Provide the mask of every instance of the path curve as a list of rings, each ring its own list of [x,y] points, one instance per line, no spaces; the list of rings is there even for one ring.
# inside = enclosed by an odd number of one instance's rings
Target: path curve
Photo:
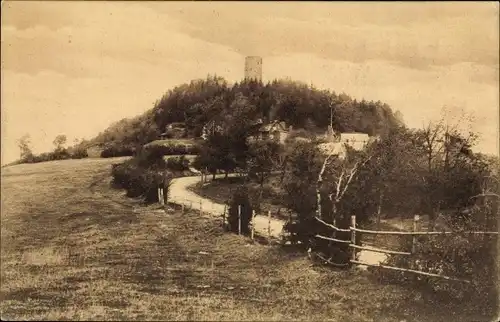
[[[200,176],[191,176],[185,177],[176,178],[172,180],[168,197],[170,202],[188,207],[191,207],[198,210],[201,202],[202,212],[215,217],[221,217],[224,211],[224,205],[202,197],[188,189],[190,187],[200,182]],[[268,228],[269,226],[269,218],[257,215],[255,218],[255,231],[259,234],[265,236],[269,236]],[[274,218],[270,218],[271,237],[278,238],[281,236],[285,222],[285,221]],[[216,177],[221,177],[225,175],[219,175]]]
[[[221,217],[224,211],[224,205],[203,197],[193,192],[188,188],[200,182],[200,176],[190,176],[172,179],[169,194],[169,201],[177,204],[196,209],[199,209],[201,201],[202,212],[215,217]],[[358,260],[371,264],[377,264],[381,263],[387,259],[387,255],[367,250],[363,250],[358,253]],[[269,226],[269,219],[262,216],[255,216],[255,231],[262,236],[269,236],[268,228]],[[271,217],[270,222],[271,232],[271,237],[280,238],[285,221]],[[216,177],[221,177],[225,175],[217,175]],[[365,269],[367,267],[360,267]]]

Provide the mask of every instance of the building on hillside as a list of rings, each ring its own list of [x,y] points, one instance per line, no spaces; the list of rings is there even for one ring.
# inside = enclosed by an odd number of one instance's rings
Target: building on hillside
[[[268,124],[261,123],[260,127],[257,129],[256,134],[250,137],[250,140],[273,140],[283,144],[291,131],[291,127],[287,127],[285,122],[274,121]]]
[[[361,150],[365,148],[369,141],[369,137],[368,134],[362,133],[340,133],[340,137],[339,142],[343,144],[346,144],[350,146],[356,150]]]
[[[256,56],[247,56],[245,59],[245,79],[252,80],[262,81],[262,57]]]
[[[346,155],[346,150],[344,145],[339,142],[325,142],[327,143],[322,143],[318,145],[318,148],[320,152],[326,155],[334,155],[338,157],[340,159],[344,159]]]
[[[86,151],[87,151],[88,158],[100,158],[102,153],[104,149],[104,147],[98,144],[97,144],[95,145],[94,145],[87,147]]]
[[[356,150],[361,151],[371,142],[378,139],[378,137],[371,137],[364,133],[341,133],[335,132],[330,125],[327,131],[323,138],[328,142],[319,145],[318,147],[322,153],[336,155],[342,159],[347,155],[346,145]]]

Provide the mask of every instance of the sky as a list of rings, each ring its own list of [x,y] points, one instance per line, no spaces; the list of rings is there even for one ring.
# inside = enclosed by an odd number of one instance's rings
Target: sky
[[[411,127],[421,127],[424,123],[437,118],[444,106],[451,111],[461,111],[474,115],[474,130],[480,134],[479,151],[499,155],[499,6],[497,2],[456,3],[407,2],[384,3],[298,2],[220,2],[62,1],[5,1],[1,5],[1,163],[5,164],[19,158],[19,150],[16,141],[25,134],[30,134],[34,152],[50,151],[56,134],[66,134],[70,143],[76,138],[91,138],[110,124],[123,118],[135,116],[153,107],[155,101],[174,86],[215,73],[233,83],[243,78],[245,56],[256,55],[263,57],[263,81],[288,77],[339,93],[344,92],[357,99],[380,100],[403,114],[406,124]]]

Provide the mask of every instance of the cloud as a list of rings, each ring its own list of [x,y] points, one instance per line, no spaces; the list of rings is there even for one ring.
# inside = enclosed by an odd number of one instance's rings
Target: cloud
[[[371,4],[293,3],[228,3],[146,2],[6,2],[2,11],[2,163],[19,155],[14,141],[25,133],[31,133],[36,151],[51,149],[51,143],[56,134],[65,133],[70,137],[92,137],[112,122],[144,112],[169,89],[179,84],[215,73],[233,82],[243,78],[244,55],[264,55],[264,78],[268,80],[285,77],[312,83],[317,87],[343,91],[359,99],[381,100],[402,111],[409,126],[420,126],[425,119],[436,117],[443,105],[463,107],[476,113],[481,121],[479,129],[486,134],[482,143],[488,151],[497,152],[495,137],[498,126],[498,26],[494,24],[499,6],[483,5],[421,5],[415,6]]]
[[[276,3],[263,5],[255,3],[238,4],[234,3],[202,4],[181,3],[174,5],[150,4],[155,8],[189,24],[183,31],[194,37],[204,39],[230,47],[245,55],[257,54],[264,56],[281,55],[292,52],[308,52],[327,59],[361,62],[369,60],[388,60],[413,68],[426,68],[431,65],[450,65],[464,61],[488,65],[498,65],[498,6],[486,3],[482,4],[432,4],[426,3],[396,4],[298,3]]]

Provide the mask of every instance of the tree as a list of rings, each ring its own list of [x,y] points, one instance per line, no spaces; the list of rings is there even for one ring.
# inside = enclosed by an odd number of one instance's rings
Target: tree
[[[34,156],[33,155],[31,147],[31,139],[29,134],[24,134],[18,141],[18,146],[20,150],[20,159],[22,160],[26,160],[30,159]]]
[[[253,142],[249,145],[249,155],[247,163],[248,169],[249,174],[257,177],[262,189],[266,179],[270,176],[271,172],[277,168],[279,164],[279,158],[281,147],[279,143],[271,140],[261,140]]]
[[[61,151],[64,147],[67,141],[67,139],[66,135],[64,135],[60,134],[62,135],[57,135],[53,142],[56,151]]]
[[[472,164],[475,158],[471,150],[477,139],[477,135],[471,131],[473,117],[462,111],[457,112],[445,107],[442,111],[441,118],[436,122],[430,122],[423,129],[416,132],[414,141],[425,157],[427,167],[422,175],[424,182],[422,193],[422,207],[430,219],[430,229],[433,231],[437,215],[444,210],[456,209],[466,207],[469,196],[477,191],[478,179],[476,169]]]

